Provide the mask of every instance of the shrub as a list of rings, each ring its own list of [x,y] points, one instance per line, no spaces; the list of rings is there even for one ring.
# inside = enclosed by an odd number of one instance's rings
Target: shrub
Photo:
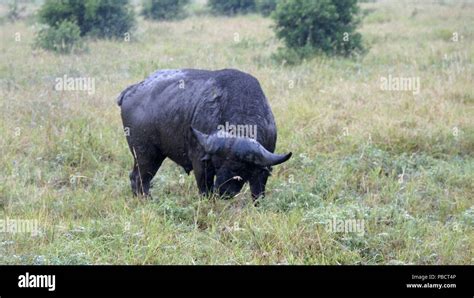
[[[208,4],[213,12],[217,14],[229,15],[233,15],[241,13],[247,13],[252,12],[256,10],[256,5],[255,0],[208,0]]]
[[[283,40],[287,48],[298,54],[302,58],[306,58],[319,52],[323,52],[329,54],[338,54],[347,56],[359,52],[363,52],[361,34],[354,32],[359,22],[356,16],[359,10],[356,0],[284,0],[277,5],[276,11],[272,15],[276,22],[275,28],[277,37]]]
[[[21,15],[26,9],[26,7],[25,6],[21,6],[18,4],[18,0],[12,0],[8,5],[8,9],[7,18],[12,22],[14,22],[20,19],[21,19]]]
[[[184,6],[188,4],[190,0],[145,0],[143,6],[142,14],[146,19],[165,20],[175,19],[182,16],[184,11]]]
[[[49,25],[51,27],[56,27],[62,22],[66,20],[75,23],[79,26],[81,35],[89,35],[102,38],[109,37],[121,37],[133,27],[135,20],[133,10],[128,4],[128,0],[86,0],[82,1],[72,0],[46,0],[39,12],[39,19],[41,23]]]
[[[82,49],[83,45],[79,26],[75,23],[67,20],[65,20],[53,27],[49,26],[40,30],[36,38],[36,45],[44,49],[53,51],[65,54],[73,51]]]
[[[277,3],[278,0],[256,0],[256,10],[261,14],[264,16],[268,16],[276,9]]]

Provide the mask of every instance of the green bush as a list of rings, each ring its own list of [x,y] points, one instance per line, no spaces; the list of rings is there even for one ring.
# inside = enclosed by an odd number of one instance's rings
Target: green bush
[[[8,4],[8,8],[7,17],[10,22],[14,22],[20,19],[21,19],[21,15],[26,9],[26,7],[24,6],[20,6],[18,2],[18,0],[14,0],[9,3]]]
[[[36,38],[36,45],[44,49],[53,51],[65,54],[73,51],[80,50],[83,48],[80,29],[76,23],[66,20],[53,27],[49,26],[40,30]]]
[[[348,56],[363,51],[361,35],[355,31],[359,21],[357,16],[359,9],[357,4],[357,0],[282,0],[278,5],[272,16],[275,20],[276,24],[275,28],[277,37],[283,40],[286,46],[293,54],[296,53],[302,58],[307,58],[319,52]]]
[[[135,20],[133,10],[128,4],[128,0],[85,0],[81,1],[73,0],[46,0],[39,12],[39,19],[41,23],[49,25],[51,27],[56,27],[62,22],[66,20],[75,23],[79,26],[81,35],[88,35],[102,38],[117,37],[121,37],[133,27]]]
[[[278,0],[256,0],[256,10],[261,14],[264,16],[269,16],[276,8]]]
[[[216,14],[233,15],[242,13],[243,14],[256,11],[256,5],[255,0],[208,0],[208,4],[213,12]]]
[[[184,12],[184,6],[188,4],[190,0],[145,0],[143,4],[142,14],[145,18],[149,19],[162,20],[167,20],[176,19],[182,16]]]

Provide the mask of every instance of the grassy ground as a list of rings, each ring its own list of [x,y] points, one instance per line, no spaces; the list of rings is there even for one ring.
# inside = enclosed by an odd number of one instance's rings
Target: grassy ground
[[[362,5],[366,15],[361,31],[371,50],[365,57],[353,60],[320,57],[298,66],[288,67],[273,61],[270,56],[282,44],[274,37],[271,20],[255,15],[228,18],[207,16],[198,3],[191,7],[196,14],[178,22],[148,22],[141,19],[131,41],[90,41],[88,53],[66,56],[32,49],[35,27],[32,19],[0,24],[0,114],[0,218],[38,220],[41,231],[38,235],[0,233],[0,263],[15,264],[472,264],[474,260],[474,74],[473,69],[474,3],[458,1],[385,1]],[[182,67],[211,69],[237,68],[252,74],[259,79],[273,109],[279,130],[277,152],[295,152],[291,160],[275,169],[269,182],[267,198],[258,208],[252,205],[248,188],[234,200],[226,201],[198,197],[194,180],[170,161],[166,161],[154,180],[153,202],[131,197],[128,176],[133,161],[127,147],[115,98],[121,90],[157,69]],[[79,91],[54,91],[55,77],[94,77],[97,91],[92,95]],[[380,79],[389,75],[420,78],[420,93],[380,90]],[[364,222],[364,233],[340,233],[328,231],[326,222],[334,219],[345,220],[358,219]],[[451,40],[453,31],[463,37],[457,42]]]

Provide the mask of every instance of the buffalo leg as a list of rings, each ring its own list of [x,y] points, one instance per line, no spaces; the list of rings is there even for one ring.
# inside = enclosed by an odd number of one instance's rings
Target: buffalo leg
[[[165,158],[162,154],[156,152],[152,154],[141,154],[136,152],[133,152],[135,159],[133,170],[130,174],[130,178],[132,191],[135,196],[140,195],[149,196],[150,184],[152,179],[155,175],[162,163]]]
[[[202,161],[193,161],[193,169],[196,181],[200,194],[206,194],[212,193],[215,173],[213,166],[211,165],[209,161]]]
[[[263,198],[265,195],[265,189],[267,181],[269,175],[269,171],[267,170],[261,170],[254,174],[249,181],[251,193],[253,198],[254,202],[261,197]]]

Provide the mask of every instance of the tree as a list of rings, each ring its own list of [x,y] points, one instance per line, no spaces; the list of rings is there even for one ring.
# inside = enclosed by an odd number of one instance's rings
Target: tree
[[[169,20],[178,18],[183,15],[184,11],[184,6],[188,4],[190,0],[145,0],[143,5],[142,14],[145,18],[157,20]]]
[[[242,13],[242,14],[256,11],[256,5],[255,0],[208,0],[208,4],[213,12],[217,14],[228,15],[233,15],[237,14]]]
[[[66,20],[78,24],[82,36],[86,35],[95,36],[100,38],[121,37],[132,28],[135,22],[134,14],[132,9],[129,5],[127,0],[85,0],[81,1],[73,0],[46,0],[39,12],[39,19],[41,23],[54,27]]]
[[[327,54],[337,54],[347,56],[363,51],[361,35],[355,31],[359,22],[357,16],[359,9],[356,0],[283,0],[277,7],[273,15],[276,24],[275,28],[277,37],[283,40],[286,46],[293,55],[296,54],[301,58],[305,58],[319,52],[323,52]]]

